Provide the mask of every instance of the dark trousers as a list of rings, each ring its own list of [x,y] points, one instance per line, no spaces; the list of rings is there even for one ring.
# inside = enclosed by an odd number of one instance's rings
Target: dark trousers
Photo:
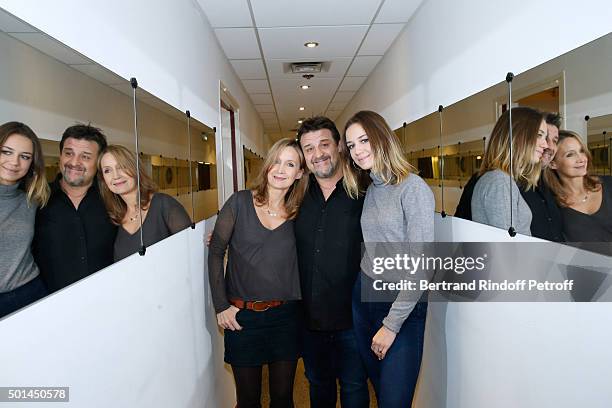
[[[12,313],[46,296],[48,293],[47,289],[42,280],[39,276],[38,276],[29,282],[9,292],[0,293],[0,318]]]
[[[427,311],[427,303],[418,303],[405,321],[383,360],[379,360],[371,349],[372,339],[377,332],[382,326],[382,322],[390,310],[391,303],[373,302],[361,302],[360,283],[361,279],[357,279],[353,295],[353,314],[354,326],[361,356],[365,364],[368,375],[374,387],[379,408],[405,408],[411,406],[421,364],[425,324]]]
[[[303,358],[306,375],[310,385],[310,407],[315,408],[335,408],[337,397],[337,379],[340,384],[340,399],[342,408],[369,408],[369,393],[367,383],[367,375],[358,350],[357,341],[353,329],[333,331],[316,331],[304,329],[303,344]]]

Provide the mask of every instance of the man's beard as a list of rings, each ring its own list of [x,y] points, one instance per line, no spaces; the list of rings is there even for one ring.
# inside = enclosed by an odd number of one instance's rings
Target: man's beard
[[[313,173],[316,177],[321,178],[331,178],[336,172],[338,168],[338,161],[332,161],[330,156],[326,157],[329,159],[330,165],[325,169],[317,169],[316,166],[314,171],[313,169]]]
[[[82,175],[78,177],[70,178],[66,175],[68,169],[65,166],[63,174],[62,172],[62,177],[65,183],[72,187],[80,187],[85,185],[86,184],[86,180],[85,176],[86,174],[86,170],[83,170],[83,171]]]

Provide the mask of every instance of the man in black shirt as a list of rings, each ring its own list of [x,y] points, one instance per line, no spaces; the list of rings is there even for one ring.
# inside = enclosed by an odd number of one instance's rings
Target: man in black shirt
[[[303,301],[305,312],[304,347],[303,358],[310,387],[310,403],[313,408],[335,408],[337,395],[336,379],[340,382],[341,405],[346,408],[369,408],[369,395],[367,385],[367,375],[359,354],[353,328],[351,302],[351,291],[359,272],[362,236],[360,222],[363,199],[353,200],[346,193],[342,184],[342,163],[339,150],[339,132],[331,120],[324,117],[316,117],[305,120],[298,131],[298,136],[311,176],[310,183],[295,223],[297,251]]]
[[[562,233],[562,217],[560,209],[557,204],[554,196],[544,181],[542,174],[536,187],[527,191],[520,187],[521,194],[524,199],[530,208],[532,213],[532,221],[530,227],[532,236],[544,239],[550,241],[559,242],[564,241]],[[547,167],[556,154],[559,135],[559,129],[561,125],[561,118],[559,114],[555,113],[549,113],[545,115],[545,120],[547,124],[547,147],[544,152],[541,160],[543,169]]]
[[[111,223],[102,200],[95,180],[98,156],[106,146],[106,139],[99,129],[86,125],[75,125],[65,130],[60,143],[59,174],[55,181],[50,184],[51,194],[48,204],[37,212],[35,232],[33,243],[33,254],[42,276],[50,291],[57,291],[113,263],[113,247],[117,228]]]

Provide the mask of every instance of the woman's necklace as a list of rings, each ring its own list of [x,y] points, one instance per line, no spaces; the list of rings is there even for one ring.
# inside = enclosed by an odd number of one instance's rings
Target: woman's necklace
[[[132,217],[128,212],[128,217],[130,222],[133,222],[139,219],[140,217],[140,210],[136,204],[134,207],[134,214]]]
[[[277,212],[270,211],[269,207],[267,208],[266,209],[267,214],[273,217],[278,217],[279,215],[279,213]]]
[[[586,192],[584,198],[579,202],[584,203],[588,200],[588,192]]]

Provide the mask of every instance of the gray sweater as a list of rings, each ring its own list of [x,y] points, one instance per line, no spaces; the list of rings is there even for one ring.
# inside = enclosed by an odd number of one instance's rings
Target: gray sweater
[[[531,236],[530,225],[531,227],[532,214],[528,205],[523,198],[515,181],[510,179],[510,175],[500,170],[491,170],[482,175],[474,187],[471,204],[472,214],[472,220],[481,223],[507,230],[510,226],[510,208],[512,208],[513,225],[517,233],[525,235]],[[510,205],[510,191],[512,191],[512,205]]]
[[[0,185],[0,248],[2,248],[2,257],[0,257],[0,293],[9,292],[27,283],[40,274],[31,252],[31,245],[34,233],[36,205],[28,205],[25,193],[15,184],[10,186]]]
[[[361,220],[364,242],[408,242],[421,243],[434,241],[434,215],[435,203],[433,193],[427,184],[417,174],[411,174],[401,183],[397,185],[385,185],[379,177],[370,172],[373,183],[367,188]],[[392,305],[389,312],[383,321],[384,326],[395,333],[399,332],[403,323],[413,310],[417,302],[397,299]]]

